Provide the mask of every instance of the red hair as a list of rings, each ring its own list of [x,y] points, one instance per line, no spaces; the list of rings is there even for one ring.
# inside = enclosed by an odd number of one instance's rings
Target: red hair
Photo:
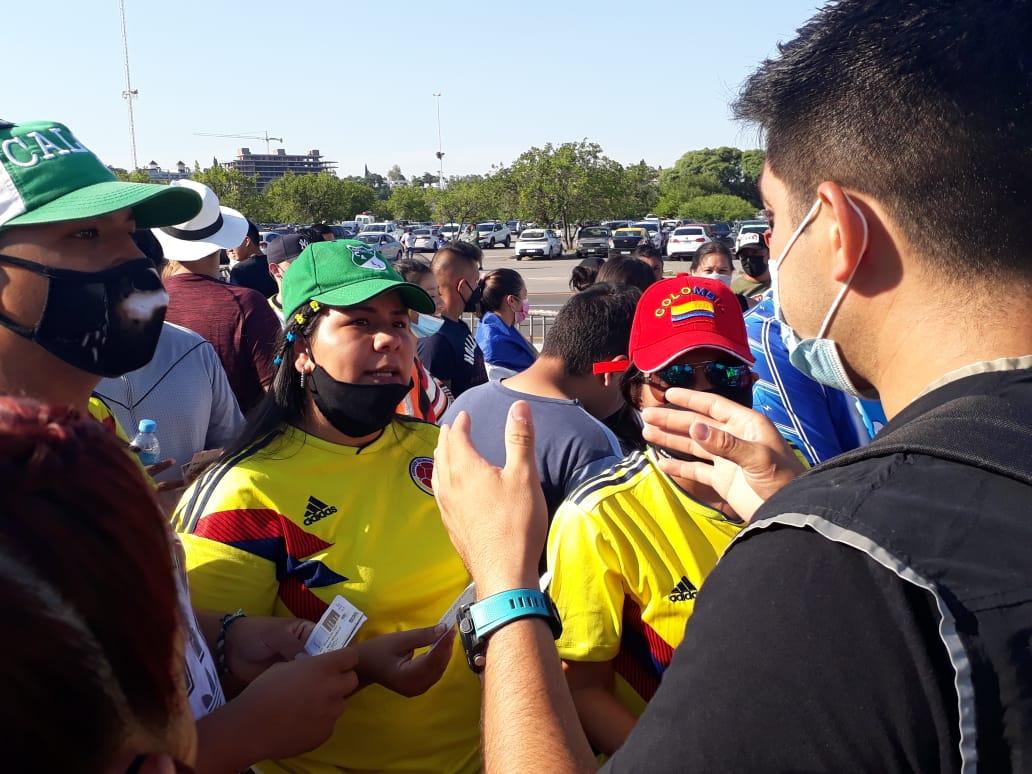
[[[0,396],[0,616],[15,625],[5,638],[0,680],[7,688],[0,719],[19,771],[60,769],[67,755],[68,770],[100,770],[121,744],[129,722],[160,733],[181,709],[177,671],[179,615],[167,523],[142,472],[117,439],[92,418],[69,408],[47,406],[31,400]]]

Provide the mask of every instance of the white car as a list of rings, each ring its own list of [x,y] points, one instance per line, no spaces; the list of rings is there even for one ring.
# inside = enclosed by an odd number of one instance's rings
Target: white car
[[[693,257],[700,247],[707,242],[712,241],[703,225],[692,225],[675,228],[669,237],[666,248],[666,256],[673,259],[681,259]]]
[[[657,249],[662,249],[663,241],[663,237],[659,221],[657,220],[645,220],[633,224],[633,227],[646,229],[653,244]]]
[[[397,237],[401,229],[396,223],[392,221],[386,222],[379,222],[367,224],[363,229],[361,233],[384,233]]]
[[[737,252],[741,245],[742,237],[746,234],[754,233],[760,235],[762,240],[762,235],[770,228],[768,223],[750,222],[752,223],[744,223],[740,228],[736,236],[735,243],[735,251]]]
[[[358,240],[363,242],[379,252],[386,259],[390,262],[396,261],[400,256],[404,248],[401,243],[390,234],[364,231],[357,236]]]
[[[557,257],[562,257],[563,251],[561,240],[557,234],[551,229],[525,229],[516,240],[515,247],[515,256],[518,261],[525,257],[531,258],[536,257],[548,258]]]
[[[463,225],[456,223],[448,223],[441,226],[438,231],[439,236],[443,242],[449,242],[458,240],[463,230]]]
[[[442,244],[439,236],[433,229],[427,228],[415,228],[412,232],[415,237],[415,242],[413,248],[415,252],[436,252]]]
[[[506,223],[494,221],[496,222],[486,222],[477,224],[476,228],[477,236],[477,240],[481,248],[492,248],[503,244],[507,249],[511,244],[511,233]]]

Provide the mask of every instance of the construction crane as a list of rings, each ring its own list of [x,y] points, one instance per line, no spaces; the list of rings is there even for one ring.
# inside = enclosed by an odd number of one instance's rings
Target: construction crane
[[[216,137],[225,138],[263,140],[265,141],[267,154],[271,154],[270,141],[284,142],[283,138],[270,137],[267,130],[263,130],[262,135],[250,134],[212,133],[204,132],[194,133],[194,136]]]

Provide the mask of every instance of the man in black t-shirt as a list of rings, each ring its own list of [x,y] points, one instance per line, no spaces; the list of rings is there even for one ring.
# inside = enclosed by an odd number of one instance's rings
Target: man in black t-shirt
[[[246,287],[256,290],[268,298],[276,294],[278,290],[276,283],[269,273],[268,264],[266,257],[259,248],[260,237],[257,225],[248,220],[248,231],[243,243],[237,248],[226,251],[235,264],[230,271],[230,284]]]
[[[480,248],[470,242],[448,243],[436,253],[431,264],[444,306],[442,313],[444,322],[439,332],[418,341],[418,356],[431,374],[448,386],[456,398],[469,388],[487,382],[487,377],[483,354],[469,328],[460,318],[462,313],[475,311],[483,290],[479,280],[479,266],[483,256]]]

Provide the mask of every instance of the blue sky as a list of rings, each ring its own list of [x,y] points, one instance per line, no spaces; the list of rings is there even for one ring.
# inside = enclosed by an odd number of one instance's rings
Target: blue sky
[[[508,163],[529,146],[589,137],[619,162],[670,166],[685,150],[718,145],[758,146],[756,130],[730,122],[728,105],[749,72],[814,13],[816,0],[734,0],[633,3],[575,2],[333,2],[329,0],[225,2],[221,0],[126,0],[133,86],[141,93],[136,105],[137,148],[142,165],[153,159],[163,166],[232,158],[240,145],[263,151],[264,141],[197,137],[195,132],[262,133],[284,138],[288,153],[317,148],[339,165],[340,175],[360,174],[364,164],[382,173],[396,162],[405,174],[436,170],[437,128],[433,92],[440,91],[446,175],[488,171],[493,163]],[[4,10],[6,75],[0,93],[0,117],[16,121],[43,118],[62,120],[108,164],[130,166],[118,0],[58,0],[49,4],[8,3]]]

